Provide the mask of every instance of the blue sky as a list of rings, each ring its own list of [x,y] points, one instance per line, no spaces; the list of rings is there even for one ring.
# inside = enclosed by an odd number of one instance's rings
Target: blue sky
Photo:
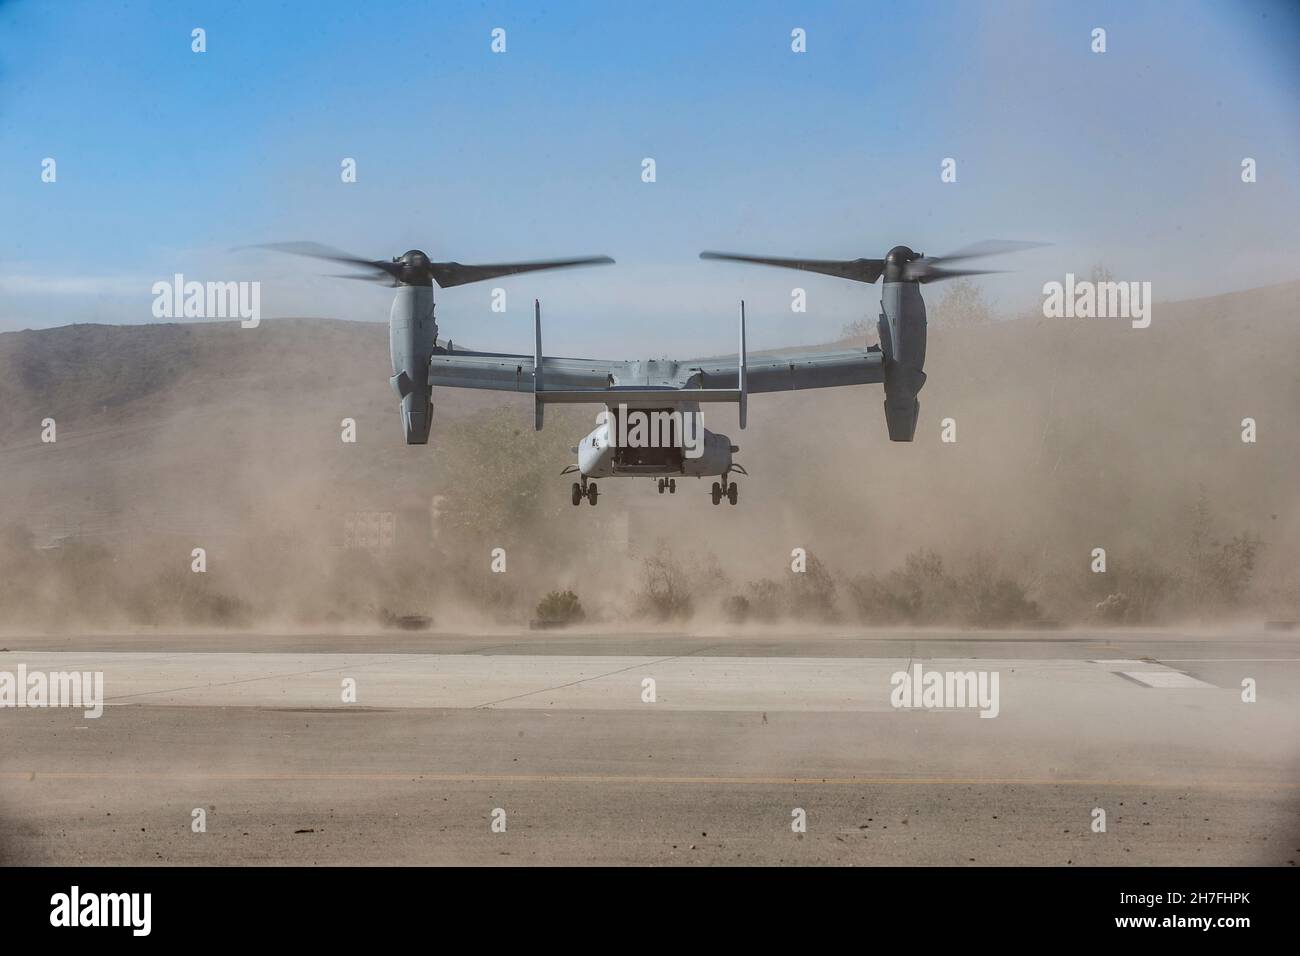
[[[1043,282],[1103,261],[1117,277],[1152,281],[1157,301],[1300,279],[1300,15],[1291,3],[658,3],[654,4],[56,3],[10,0],[0,15],[0,330],[99,321],[150,321],[151,283],[182,271],[188,279],[261,280],[264,314],[386,320],[389,295],[383,288],[320,278],[314,262],[230,249],[249,243],[312,239],[377,259],[414,248],[467,262],[606,252],[618,266],[508,280],[508,313],[489,311],[490,283],[439,293],[442,332],[469,345],[527,351],[531,297],[544,299],[548,351],[619,357],[732,350],[735,299],[749,299],[753,348],[831,339],[846,321],[875,313],[876,291],[834,280],[697,261],[701,248],[823,257],[879,256],[899,242],[933,254],[987,237],[1051,241],[1053,246],[1015,257],[1016,273],[980,280],[988,297],[1008,312],[1035,306]],[[790,313],[790,288],[808,288],[809,313]],[[340,182],[342,158],[358,160],[358,183]],[[1240,182],[1244,156],[1257,159],[1259,182]],[[791,53],[790,30],[806,29],[808,53]],[[58,182],[40,182],[42,158],[57,159]],[[957,183],[939,181],[944,156],[957,159]],[[1090,31],[1107,29],[1107,53],[1090,52]],[[192,28],[207,30],[207,53],[190,52]],[[507,53],[490,52],[492,28],[506,29]],[[656,159],[657,183],[640,181],[642,158]]]

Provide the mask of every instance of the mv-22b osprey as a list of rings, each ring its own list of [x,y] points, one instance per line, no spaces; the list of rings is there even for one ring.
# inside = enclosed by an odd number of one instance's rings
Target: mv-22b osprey
[[[607,256],[482,265],[432,261],[417,249],[389,260],[367,260],[312,243],[273,244],[268,248],[321,258],[367,270],[340,278],[372,279],[397,288],[390,314],[391,383],[400,397],[401,420],[407,444],[427,444],[432,418],[434,386],[532,393],[535,428],[541,431],[546,404],[596,403],[606,407],[598,425],[573,449],[578,460],[562,472],[579,476],[570,489],[572,504],[598,503],[597,478],[648,477],[656,480],[659,493],[676,493],[678,478],[717,478],[710,489],[713,504],[738,502],[738,487],[731,475],[748,473],[733,457],[739,449],[727,436],[699,427],[701,403],[737,403],[740,429],[745,429],[749,394],[879,383],[884,387],[884,412],[890,441],[912,441],[919,411],[918,393],[925,383],[926,315],[920,284],[990,271],[947,267],[949,263],[1027,247],[1029,243],[985,242],[942,257],[927,257],[900,244],[882,259],[824,260],[777,258],[706,252],[701,257],[803,270],[871,284],[883,277],[878,346],[818,351],[777,351],[750,358],[746,351],[744,306],[741,302],[738,358],[620,361],[543,356],[539,304],[535,302],[535,347],[532,355],[471,351],[438,345],[433,290],[525,272],[612,263]]]

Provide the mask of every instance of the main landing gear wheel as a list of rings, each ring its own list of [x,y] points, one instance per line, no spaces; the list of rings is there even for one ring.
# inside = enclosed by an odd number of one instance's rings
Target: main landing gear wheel
[[[573,505],[575,506],[579,505],[584,496],[584,492],[578,482],[573,482],[571,490],[571,500]]]
[[[719,505],[724,498],[733,506],[738,502],[738,485],[735,481],[728,482],[724,475],[722,483],[714,482],[711,491],[711,499],[714,506]]]
[[[662,479],[658,479],[657,485],[659,494],[664,494],[667,484],[665,480],[661,478]]]
[[[591,506],[595,506],[597,504],[598,492],[596,482],[592,482],[588,484],[586,493],[588,501]]]
[[[668,484],[668,490],[670,494],[675,494],[676,486],[675,479],[668,479],[667,486]]]

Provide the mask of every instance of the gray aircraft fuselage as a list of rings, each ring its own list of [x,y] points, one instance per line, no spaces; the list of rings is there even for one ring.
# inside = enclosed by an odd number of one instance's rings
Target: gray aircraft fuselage
[[[725,475],[733,468],[732,453],[737,450],[728,437],[703,428],[698,402],[665,402],[652,403],[610,403],[600,415],[600,422],[577,446],[577,464],[580,475],[590,478],[617,477],[700,477]]]

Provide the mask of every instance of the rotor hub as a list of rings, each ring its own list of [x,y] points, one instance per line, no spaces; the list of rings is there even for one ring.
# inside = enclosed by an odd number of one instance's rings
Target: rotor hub
[[[923,256],[904,245],[894,246],[887,254],[884,264],[883,274],[886,281],[901,281],[907,278],[907,265]]]
[[[401,256],[394,259],[394,263],[400,267],[400,273],[397,277],[403,284],[429,284],[431,263],[426,254],[419,250],[409,250]]]

